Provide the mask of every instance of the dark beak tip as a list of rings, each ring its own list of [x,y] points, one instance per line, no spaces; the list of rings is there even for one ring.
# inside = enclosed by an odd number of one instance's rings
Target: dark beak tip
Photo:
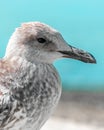
[[[83,57],[82,56],[80,60],[83,62],[87,63],[96,64],[97,62],[94,56],[90,53],[86,53],[87,55]]]
[[[97,62],[94,56],[90,53],[89,54],[91,57],[91,61],[88,63],[91,63],[96,64]]]
[[[88,63],[96,64],[97,62],[95,59],[89,62]]]
[[[95,58],[93,61],[94,64],[97,64],[97,62]]]
[[[96,60],[92,63],[97,64],[97,61]]]

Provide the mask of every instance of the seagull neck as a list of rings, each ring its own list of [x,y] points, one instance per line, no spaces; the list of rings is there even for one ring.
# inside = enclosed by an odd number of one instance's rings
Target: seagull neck
[[[11,57],[6,57],[2,58],[5,59],[3,60],[8,62],[12,65],[10,66],[16,66],[17,68],[22,65],[25,64],[30,63],[28,64],[35,65],[41,64],[46,65],[52,65],[52,63],[48,63],[39,61],[40,60],[34,60],[36,61],[32,62],[24,58],[17,56],[13,56]]]

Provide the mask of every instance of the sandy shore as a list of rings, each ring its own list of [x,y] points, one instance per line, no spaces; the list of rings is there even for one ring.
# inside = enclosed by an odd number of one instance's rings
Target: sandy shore
[[[45,129],[52,130],[87,130],[104,130],[104,93],[102,92],[63,92],[62,95],[61,99],[58,106],[55,111],[53,115],[47,122],[42,129],[43,130],[47,130]]]
[[[104,130],[104,127],[100,127],[95,125],[95,126],[90,124],[80,123],[82,122],[77,123],[73,121],[73,122],[69,120],[67,120],[60,118],[52,118],[48,120],[46,124],[45,124],[41,130]]]

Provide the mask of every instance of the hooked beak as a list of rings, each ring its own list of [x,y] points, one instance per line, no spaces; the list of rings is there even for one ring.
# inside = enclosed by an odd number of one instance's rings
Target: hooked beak
[[[60,52],[63,56],[63,57],[75,59],[79,60],[86,63],[96,63],[96,60],[93,55],[89,53],[79,49],[71,46],[69,45],[68,45],[66,50],[61,50],[57,52]]]

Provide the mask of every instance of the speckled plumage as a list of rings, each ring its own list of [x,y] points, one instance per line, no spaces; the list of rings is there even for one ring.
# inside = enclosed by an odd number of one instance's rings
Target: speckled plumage
[[[53,61],[60,58],[65,57],[78,59],[87,62],[95,63],[94,57],[88,53],[77,49],[71,46],[65,45],[65,42],[60,33],[48,26],[39,22],[32,22],[28,23],[22,24],[22,26],[16,29],[9,42],[6,51],[4,58],[0,62],[0,130],[39,130],[51,114],[54,108],[57,104],[59,100],[61,93],[61,85],[59,77],[56,70],[52,64]]]
[[[3,89],[5,89],[6,86],[7,88],[6,92],[4,95],[1,100],[2,102],[0,108],[0,126],[5,128],[3,129],[5,130],[19,130],[23,129],[27,130],[31,128],[32,129],[39,129],[39,128],[49,116],[51,112],[49,110],[55,107],[57,103],[61,93],[60,82],[57,74],[54,67],[53,66],[48,64],[44,65],[44,63],[39,63],[35,65],[30,63],[26,61],[22,61],[21,59],[21,64],[19,68],[14,72],[10,73],[8,71],[7,74],[2,76],[2,78],[0,78],[1,84],[3,84],[2,81],[3,80],[6,78],[6,83]],[[45,120],[42,120],[42,116],[43,116]],[[19,122],[21,122],[21,125],[19,125]],[[10,89],[10,91],[7,90]],[[38,117],[36,116],[37,114],[38,116]],[[39,125],[36,124],[39,123]],[[33,124],[33,126],[30,125]],[[47,78],[48,76],[48,80]]]

